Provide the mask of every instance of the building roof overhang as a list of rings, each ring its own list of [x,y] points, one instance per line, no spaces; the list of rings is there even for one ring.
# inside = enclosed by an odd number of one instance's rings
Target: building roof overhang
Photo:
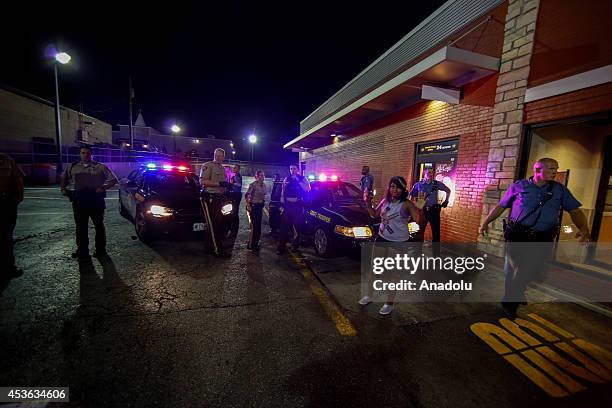
[[[498,71],[500,62],[498,58],[469,51],[451,46],[444,46],[389,80],[383,83],[330,115],[308,129],[301,129],[301,134],[284,145],[284,148],[301,149],[314,149],[332,143],[331,135],[341,135],[360,126],[386,115],[415,104],[421,101],[421,89],[423,85],[429,85],[459,89],[470,83],[494,74]]]

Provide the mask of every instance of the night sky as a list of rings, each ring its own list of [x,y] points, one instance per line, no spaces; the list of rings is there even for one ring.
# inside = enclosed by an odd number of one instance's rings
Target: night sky
[[[45,2],[15,10],[14,17],[18,25],[2,25],[3,53],[0,82],[48,99],[54,96],[52,69],[44,56],[45,46],[55,44],[72,55],[73,61],[61,69],[60,98],[63,105],[76,109],[83,103],[84,112],[114,125],[128,123],[128,75],[132,75],[135,90],[134,121],[140,108],[148,125],[164,131],[174,119],[182,124],[187,136],[201,136],[212,134],[219,138],[232,139],[237,144],[254,131],[262,142],[255,148],[255,160],[274,162],[293,161],[297,156],[283,151],[282,144],[299,135],[299,122],[337,91],[442,4],[440,0],[412,2],[410,7],[398,8],[396,2],[355,3],[313,2],[258,3],[254,2],[194,3],[169,2],[136,4],[103,2],[86,3]],[[250,148],[238,149],[237,158],[249,158]]]

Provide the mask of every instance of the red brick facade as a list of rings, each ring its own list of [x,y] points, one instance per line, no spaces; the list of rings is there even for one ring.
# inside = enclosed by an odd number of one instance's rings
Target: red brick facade
[[[384,120],[369,125],[368,129],[359,131],[359,136],[328,146],[313,151],[313,155],[306,158],[306,172],[325,172],[338,175],[353,183],[357,183],[362,165],[368,164],[375,177],[375,187],[378,191],[377,198],[381,197],[390,178],[395,175],[401,175],[412,182],[416,143],[446,139],[459,138],[459,146],[456,197],[453,207],[445,209],[442,214],[442,241],[471,242],[476,241],[482,205],[482,196],[485,185],[493,108],[464,105],[451,105],[433,101],[423,102],[399,112]]]
[[[546,122],[608,111],[612,111],[612,83],[602,85],[593,87],[528,103],[525,106],[525,124],[530,124]]]

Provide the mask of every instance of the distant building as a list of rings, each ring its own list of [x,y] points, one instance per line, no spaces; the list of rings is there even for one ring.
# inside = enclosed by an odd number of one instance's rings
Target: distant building
[[[53,160],[56,151],[55,142],[55,119],[54,102],[30,94],[4,85],[0,85],[0,151],[8,153],[18,161],[22,163],[36,161],[44,162]],[[68,148],[84,144],[112,144],[112,126],[98,119],[61,106],[62,147]]]
[[[231,144],[231,140],[222,139],[218,139],[213,136],[201,137],[190,137],[179,135],[175,137],[169,134],[165,134],[147,125],[143,117],[142,112],[140,112],[133,126],[134,144],[134,149],[174,154],[184,157],[203,158],[210,158],[216,148],[223,148],[226,152],[227,157],[230,158],[232,149]],[[129,132],[129,125],[120,124],[116,126],[120,129],[112,132],[113,142],[118,146],[125,148],[132,148]]]

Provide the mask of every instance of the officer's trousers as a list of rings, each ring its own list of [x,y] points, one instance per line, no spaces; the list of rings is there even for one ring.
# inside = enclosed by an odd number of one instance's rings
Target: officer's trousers
[[[264,204],[260,203],[261,204],[251,204],[250,219],[251,223],[251,227],[249,239],[249,247],[252,249],[256,249],[259,245],[260,238],[261,234],[261,230],[262,216]]]
[[[281,221],[281,226],[278,244],[278,248],[280,251],[284,251],[287,240],[287,236],[290,230],[293,230],[294,234],[292,244],[294,249],[298,248],[301,240],[300,231],[302,226],[303,210],[304,208],[302,200],[295,203],[291,203],[289,202],[285,203]]]
[[[104,222],[104,208],[83,208],[78,206],[73,203],[73,211],[76,228],[76,238],[77,252],[78,254],[87,255],[89,252],[89,237],[88,235],[89,219],[90,217],[92,221],[95,229],[95,242],[96,252],[101,253],[106,252],[106,236]]]
[[[223,206],[227,201],[225,196],[221,194],[217,194],[202,192],[202,199],[203,209],[213,249],[214,252],[218,254],[224,252],[223,242],[231,222],[231,217],[228,221],[229,216],[223,216],[221,211]],[[235,207],[233,211],[237,211]]]

